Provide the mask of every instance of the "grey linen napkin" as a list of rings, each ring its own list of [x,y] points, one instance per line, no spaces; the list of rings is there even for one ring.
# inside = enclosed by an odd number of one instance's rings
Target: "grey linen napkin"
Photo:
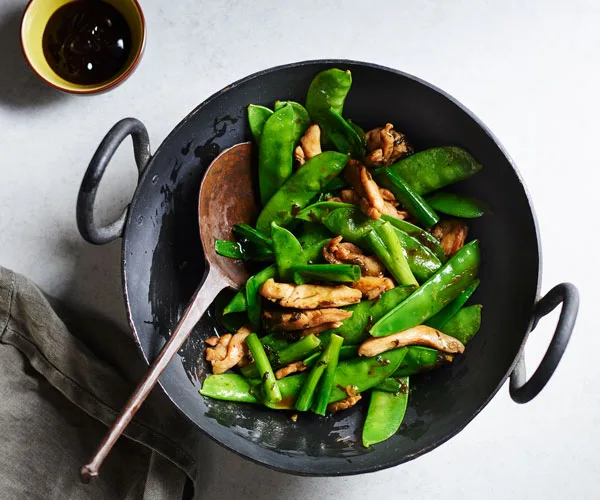
[[[79,317],[59,305],[54,309],[41,291],[29,280],[0,266],[0,498],[37,500],[100,499],[150,500],[191,498],[193,494],[192,482],[197,475],[196,454],[201,437],[198,430],[170,404],[160,389],[155,389],[145,404],[106,460],[96,482],[84,486],[79,479],[79,468],[88,460],[147,367],[129,336],[103,320]]]

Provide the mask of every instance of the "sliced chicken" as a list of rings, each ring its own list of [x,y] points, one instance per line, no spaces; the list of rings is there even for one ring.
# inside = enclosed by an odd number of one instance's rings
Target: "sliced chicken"
[[[385,268],[381,262],[375,256],[366,256],[358,246],[348,242],[342,242],[342,236],[337,236],[327,243],[323,249],[323,255],[325,260],[332,264],[347,264],[358,265],[361,269],[362,276],[370,276],[379,277],[384,276]]]
[[[301,331],[300,336],[302,338],[311,334],[318,335],[323,332],[328,330],[333,329],[339,328],[342,324],[342,322],[333,322],[331,323],[326,323],[313,327],[305,329]]]
[[[460,341],[433,328],[424,325],[420,325],[413,328],[384,337],[371,338],[363,342],[360,346],[358,352],[360,356],[372,357],[387,351],[398,348],[411,345],[418,345],[430,347],[451,354],[460,353],[464,352],[464,346]]]
[[[388,166],[396,162],[402,158],[412,153],[413,149],[407,141],[405,135],[395,130],[390,122],[383,127],[378,127],[366,133],[366,145],[367,155],[365,159],[365,164],[371,167]]]
[[[275,376],[277,380],[279,380],[285,377],[294,373],[299,373],[307,370],[309,367],[301,361],[297,361],[289,364],[275,371]]]
[[[245,343],[245,339],[251,332],[250,328],[246,327],[241,327],[234,335],[230,334],[226,334],[217,339],[215,346],[206,348],[206,359],[211,363],[214,374],[221,374],[232,368],[244,360],[248,353],[248,349]],[[215,343],[215,337],[211,337],[205,341],[210,345]]]
[[[262,286],[259,291],[260,295],[273,302],[279,303],[282,307],[286,307],[298,309],[316,309],[324,307],[341,306],[353,304],[360,302],[362,295],[355,289],[345,285],[338,285],[334,286],[324,285],[313,285],[309,284],[301,285],[297,285],[276,282],[272,279],[268,279]]]
[[[320,140],[320,129],[318,125],[314,124],[309,126],[302,138],[300,140],[300,145],[295,148],[294,155],[296,160],[298,161],[299,165],[303,165],[308,160],[322,152]]]
[[[446,256],[452,256],[462,248],[468,235],[468,226],[462,221],[454,219],[450,219],[441,221],[432,228],[432,235],[439,240]]]
[[[342,321],[352,316],[353,312],[335,308],[325,308],[323,309],[290,312],[276,311],[266,311],[264,314],[264,319],[266,323],[272,330],[285,331],[301,330],[322,325],[326,323],[333,323]]]
[[[394,283],[390,278],[384,277],[363,276],[358,282],[353,283],[353,287],[361,291],[364,298],[371,300],[378,298],[381,294],[390,289],[394,288]]]
[[[358,395],[350,396],[342,400],[331,403],[327,406],[327,412],[333,413],[347,409],[355,405],[359,401],[360,401],[362,397],[359,393]]]

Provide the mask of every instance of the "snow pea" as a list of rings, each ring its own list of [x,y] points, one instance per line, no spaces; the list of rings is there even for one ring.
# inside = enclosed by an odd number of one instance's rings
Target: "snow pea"
[[[440,262],[444,262],[446,258],[444,251],[438,240],[430,233],[413,224],[401,219],[383,213],[381,219],[391,223],[395,227],[418,241],[422,245],[431,250],[440,261]]]
[[[376,179],[378,184],[390,190],[406,210],[414,216],[426,228],[430,228],[439,221],[439,217],[428,203],[396,172],[386,168]]]
[[[269,279],[277,277],[277,270],[275,265],[271,265],[258,273],[247,280],[245,289],[248,317],[254,329],[258,330],[261,322],[262,306],[261,298],[259,295],[259,288]]]
[[[210,375],[205,379],[199,392],[201,395],[216,399],[227,401],[254,403],[259,402],[252,393],[252,387],[260,383],[260,380],[249,380],[239,374],[225,373],[226,374]]]
[[[462,248],[435,274],[409,297],[377,322],[370,330],[371,335],[378,337],[389,335],[419,325],[437,313],[472,283],[476,276],[478,270],[480,259],[479,242],[474,240]]]
[[[318,243],[324,240],[329,241],[332,237],[330,232],[320,223],[308,222],[302,222],[300,229],[296,231],[298,240],[305,249]],[[319,256],[314,257],[318,258]]]
[[[478,287],[480,280],[476,279],[467,287],[451,302],[439,312],[425,322],[425,325],[429,326],[438,330],[441,330],[446,323],[460,310],[469,299]]]
[[[363,215],[358,207],[353,206],[352,208],[344,208],[333,210],[321,222],[335,235],[341,235],[345,240],[360,246],[364,244],[364,238],[368,232],[384,223],[383,219],[372,220]],[[407,260],[411,271],[419,282],[427,281],[443,264],[432,251],[420,242],[395,226],[396,231],[402,246],[402,252]]]
[[[282,396],[272,368],[262,344],[255,333],[251,333],[247,336],[245,341],[256,365],[263,387],[266,400],[273,403],[281,400]]]
[[[321,202],[314,203],[308,206],[296,214],[295,218],[298,219],[310,222],[319,222],[333,210],[341,208],[354,208],[354,205],[348,203],[331,201],[319,201]]]
[[[312,80],[308,90],[305,102],[306,107],[313,121],[318,122],[328,112],[330,108],[342,115],[345,99],[350,89],[352,82],[351,72],[348,70],[344,71],[336,68],[332,68],[318,73]]]
[[[215,249],[216,253],[222,256],[234,259],[252,260],[264,262],[273,261],[273,254],[272,249],[252,244],[245,239],[240,242],[227,240],[217,239],[215,241]]]
[[[437,192],[426,198],[426,201],[431,207],[440,212],[457,217],[468,218],[476,218],[484,215],[487,206],[482,202],[473,198],[452,193],[442,192]]]
[[[367,147],[366,146],[366,135],[364,131],[360,126],[355,123],[350,119],[347,120],[349,124],[359,136],[363,148]]]
[[[303,247],[303,250],[306,262],[311,263],[319,261],[322,259],[324,246],[331,240],[329,234],[326,238],[311,244]]]
[[[384,222],[376,227],[365,236],[365,239],[371,249],[392,275],[397,282],[402,285],[419,285],[410,268],[405,256],[405,252],[401,244],[397,233],[391,224],[387,222]]]
[[[220,293],[215,300],[214,305],[214,309],[218,323],[231,333],[235,333],[240,328],[248,323],[247,313],[241,312],[225,314],[225,308],[230,302],[231,293],[226,292]]]
[[[291,267],[296,284],[300,284],[313,281],[348,282],[356,282],[360,280],[361,276],[361,270],[358,265],[342,264],[309,264],[307,265],[295,265]]]
[[[293,158],[293,151],[296,140],[296,126],[294,120],[295,114],[293,109],[290,105],[286,105],[269,117],[264,126],[260,139],[258,157],[259,188],[262,205],[265,205],[274,194],[292,174]],[[258,229],[268,234],[269,228]]]
[[[320,337],[323,343],[328,342],[328,336],[334,333],[344,338],[346,344],[357,344],[369,337],[367,332],[370,326],[390,311],[409,296],[417,288],[413,286],[399,286],[383,293],[378,299],[365,301],[352,305],[341,308],[353,312],[351,317],[343,321],[340,327],[321,333]]]
[[[358,133],[342,116],[342,115],[332,108],[330,108],[321,116],[319,124],[326,133],[328,138],[339,152],[349,154],[354,158],[360,160],[365,156],[365,146]]]
[[[317,392],[317,396],[313,408],[314,413],[324,416],[325,414],[329,398],[333,385],[341,348],[344,341],[342,337],[336,335],[332,335],[323,355],[327,363],[323,377]]]
[[[345,390],[348,386],[353,387],[357,393],[363,392],[376,386],[396,371],[406,354],[407,348],[406,347],[385,352],[376,357],[368,358],[356,358],[340,362],[335,372],[334,383],[329,399],[330,403],[346,398],[347,394]]]
[[[298,394],[305,382],[308,376],[307,372],[291,375],[279,380],[278,384],[282,397],[281,401],[275,402],[266,401],[264,390],[261,384],[254,385],[251,390],[253,395],[266,406],[272,409],[286,410],[287,409],[294,409],[295,404]]]
[[[265,124],[269,117],[273,114],[272,110],[266,107],[258,105],[254,105],[250,104],[247,109],[249,126],[252,133],[257,144],[260,144],[260,140]]]
[[[280,279],[287,282],[294,280],[301,285],[304,281],[301,276],[296,276],[292,266],[299,264],[306,264],[306,258],[302,248],[299,242],[291,232],[284,228],[280,227],[273,221],[271,231],[273,243],[273,247],[278,274]]]
[[[366,419],[363,427],[362,438],[362,442],[365,447],[384,441],[392,436],[398,431],[406,413],[408,398],[408,393],[409,377],[403,377],[401,381],[402,390],[397,393],[386,392],[377,390],[372,391]]]
[[[258,231],[245,223],[238,223],[233,226],[232,231],[237,234],[243,238],[256,245],[268,249],[272,249],[272,240],[259,231]]]
[[[247,304],[246,297],[245,288],[243,288],[237,292],[231,300],[225,307],[223,310],[223,315],[227,315],[233,313],[243,312],[247,310]]]
[[[295,143],[303,136],[311,122],[309,114],[305,107],[298,103],[293,101],[276,101],[274,105],[274,110],[277,111],[288,105],[292,106],[294,113],[295,135]]]
[[[461,148],[453,146],[446,146],[433,148],[411,155],[388,167],[390,171],[396,173],[402,178],[420,195],[424,195],[448,185],[466,179],[483,168],[470,154]],[[384,170],[378,169],[374,173],[375,177]]]
[[[294,216],[298,211],[307,206],[329,181],[338,175],[344,169],[349,157],[340,153],[330,151],[319,154],[310,159],[287,180],[269,200],[262,210],[258,218],[256,226],[259,231],[268,234],[271,222],[274,221],[281,226],[284,226],[293,220]]]
[[[446,323],[442,330],[445,333],[457,339],[466,345],[474,336],[479,331],[481,324],[481,319],[482,305],[478,304],[462,308],[453,318],[452,318]]]
[[[395,378],[415,374],[424,371],[432,369],[440,362],[440,353],[435,349],[422,346],[409,346],[407,354],[397,371],[391,376]]]

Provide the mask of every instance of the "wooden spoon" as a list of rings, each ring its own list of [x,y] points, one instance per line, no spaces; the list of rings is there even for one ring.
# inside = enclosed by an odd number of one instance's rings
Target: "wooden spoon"
[[[241,222],[254,223],[258,209],[253,190],[254,177],[252,166],[252,143],[240,143],[224,151],[210,164],[201,183],[199,197],[199,228],[206,263],[205,274],[189,305],[183,314],[175,330],[126,404],[102,442],[89,464],[82,467],[81,472],[82,481],[87,482],[98,476],[98,472],[104,460],[135,414],[150,393],[168,364],[189,336],[193,328],[201,318],[220,291],[227,287],[241,288],[249,277],[243,262],[221,257],[214,250],[215,239],[230,239],[233,225]]]

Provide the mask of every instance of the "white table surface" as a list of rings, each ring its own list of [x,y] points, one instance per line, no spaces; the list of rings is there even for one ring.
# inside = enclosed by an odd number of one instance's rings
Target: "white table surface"
[[[93,151],[112,124],[124,116],[136,116],[147,125],[154,148],[193,107],[225,85],[260,69],[294,61],[331,57],[370,61],[410,72],[446,90],[477,114],[499,137],[518,165],[533,198],[538,215],[544,256],[543,293],[562,280],[577,284],[582,298],[579,318],[572,341],[552,380],[537,398],[524,406],[511,402],[506,385],[477,418],[455,438],[429,454],[397,468],[358,477],[314,479],[283,475],[245,461],[206,440],[206,466],[199,498],[307,499],[432,498],[599,498],[600,399],[597,380],[600,325],[592,309],[600,305],[598,262],[599,163],[597,154],[600,80],[600,4],[595,0],[480,1],[476,0],[269,2],[265,0],[216,2],[206,0],[142,1],[148,24],[148,44],[140,67],[126,83],[105,95],[80,98],[59,93],[40,84],[24,64],[18,45],[18,21],[25,0],[0,0],[0,264],[32,277],[46,291],[80,307],[99,312],[125,325],[120,279],[119,242],[97,248],[82,242],[75,224],[75,201],[81,178]],[[119,213],[130,197],[136,179],[129,146],[118,152],[103,182],[99,198],[104,221]],[[531,370],[545,350],[557,317],[556,312],[542,322],[529,341],[526,357]]]

